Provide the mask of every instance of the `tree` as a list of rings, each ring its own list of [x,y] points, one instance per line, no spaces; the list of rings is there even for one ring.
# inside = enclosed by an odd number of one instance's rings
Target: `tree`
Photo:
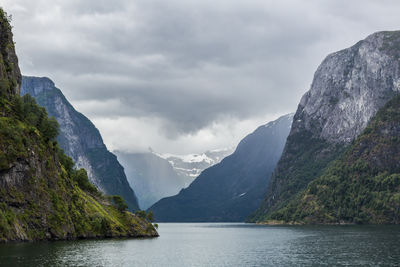
[[[120,212],[122,212],[126,211],[128,207],[125,201],[122,197],[118,195],[114,195],[113,197],[112,195],[112,199],[117,208]]]
[[[147,219],[151,222],[155,221],[154,220],[154,215],[152,211],[149,211],[149,212],[146,217],[147,217]]]

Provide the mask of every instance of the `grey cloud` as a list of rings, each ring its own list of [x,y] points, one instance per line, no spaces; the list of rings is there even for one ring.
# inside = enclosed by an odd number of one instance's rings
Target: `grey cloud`
[[[205,1],[155,0],[138,1],[118,0],[114,1],[102,0],[85,1],[73,0],[5,0],[3,6],[14,15],[14,28],[18,51],[23,72],[28,75],[50,76],[72,102],[83,103],[97,100],[97,105],[83,110],[91,118],[111,118],[120,116],[160,118],[164,123],[161,127],[166,135],[172,138],[194,133],[228,117],[244,120],[265,115],[294,111],[301,95],[308,89],[314,71],[327,53],[349,46],[374,31],[398,26],[396,12],[400,6],[398,1],[346,1],[311,0],[307,1],[266,1],[257,0],[241,1],[223,0]],[[111,109],[100,102],[112,100],[120,104]]]

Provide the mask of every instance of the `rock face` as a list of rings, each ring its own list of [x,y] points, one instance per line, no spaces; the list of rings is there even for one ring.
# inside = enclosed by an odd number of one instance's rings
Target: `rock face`
[[[272,177],[263,206],[253,215],[252,220],[265,218],[273,211],[281,207],[297,193],[306,187],[308,183],[320,175],[329,163],[343,153],[344,149],[364,130],[370,120],[384,104],[400,91],[399,55],[400,32],[394,32],[379,32],[371,35],[349,48],[329,55],[318,68],[315,74],[311,88],[302,98],[295,115],[291,131],[282,156]]]
[[[260,127],[241,141],[233,154],[225,158],[218,164],[203,171],[187,189],[183,189],[178,195],[162,199],[149,209],[154,212],[157,221],[178,222],[231,221],[243,221],[262,201],[269,178],[282,152],[292,121],[293,115],[287,115]]]
[[[169,162],[153,153],[126,153],[115,151],[116,154],[120,162],[125,166],[125,170],[130,184],[135,189],[141,209],[146,209],[162,198],[177,194],[185,185],[186,179],[177,174]]]
[[[348,144],[358,136],[367,125],[369,121],[384,104],[396,93],[400,91],[399,63],[398,59],[400,50],[395,48],[399,44],[400,32],[380,32],[369,36],[352,47],[329,55],[317,69],[311,88],[301,99],[293,126],[293,132],[303,128],[314,133],[313,136],[326,140],[331,143],[343,143]]]
[[[18,63],[18,59],[16,55],[13,41],[13,37],[10,24],[6,22],[2,24],[0,30],[0,62],[2,62],[0,72],[0,83],[1,93],[3,96],[19,94],[20,88],[21,75]],[[3,10],[0,10],[2,19],[3,21],[9,19],[5,16],[7,16]]]
[[[26,95],[22,98],[18,95],[21,81],[12,39],[11,27],[4,11],[0,8],[0,47],[3,59],[0,63],[0,77],[4,78],[0,86],[0,241],[16,241],[70,239],[80,238],[129,236],[133,237],[158,235],[150,222],[124,210],[124,205],[114,199],[115,204],[103,196],[88,180],[86,171],[73,169],[73,161],[63,153],[54,139],[57,135],[57,122],[53,119],[48,117],[46,111],[37,105],[32,97]]]
[[[319,178],[310,183],[304,191],[286,206],[270,215],[271,219],[286,223],[301,223],[310,224],[331,223],[338,224],[347,223],[378,224],[400,224],[400,95],[397,95],[381,109],[360,136],[356,139],[343,156],[330,165]]]
[[[123,168],[118,161],[115,155],[108,151],[97,128],[92,124],[90,120],[81,113],[77,112],[51,80],[47,78],[29,77],[24,76],[22,79],[21,95],[29,94],[35,98],[38,104],[44,107],[47,111],[49,115],[55,117],[60,126],[60,133],[57,140],[67,155],[73,159],[77,168],[83,168],[87,170],[90,181],[98,187],[104,193],[110,195],[121,195],[126,201],[130,210],[138,210],[139,208],[135,194],[128,182]]]

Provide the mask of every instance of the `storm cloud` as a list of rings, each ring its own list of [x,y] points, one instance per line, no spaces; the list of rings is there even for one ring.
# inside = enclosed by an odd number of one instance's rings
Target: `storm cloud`
[[[294,112],[302,94],[307,91],[316,68],[327,54],[350,46],[373,32],[381,30],[395,30],[399,25],[398,13],[400,6],[400,1],[333,1],[322,0],[284,1],[252,0],[243,1],[225,0],[204,1],[184,0],[109,1],[103,0],[1,0],[1,4],[8,13],[12,14],[16,45],[22,71],[25,75],[46,76],[51,78],[77,109],[90,118],[100,130],[109,148],[125,151],[143,150],[150,146],[160,152],[180,153],[199,152],[209,149],[234,145],[240,139],[259,125],[286,113]]]

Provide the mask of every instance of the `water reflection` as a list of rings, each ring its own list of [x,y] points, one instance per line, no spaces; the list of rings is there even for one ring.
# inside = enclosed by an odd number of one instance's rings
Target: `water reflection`
[[[332,266],[350,265],[354,266],[398,266],[400,262],[400,250],[399,246],[400,226],[290,226],[286,227],[274,226],[263,226],[243,224],[160,224],[160,237],[152,239],[124,239],[70,241],[12,244],[0,244],[0,266],[7,266],[294,266],[319,266],[323,265]]]

